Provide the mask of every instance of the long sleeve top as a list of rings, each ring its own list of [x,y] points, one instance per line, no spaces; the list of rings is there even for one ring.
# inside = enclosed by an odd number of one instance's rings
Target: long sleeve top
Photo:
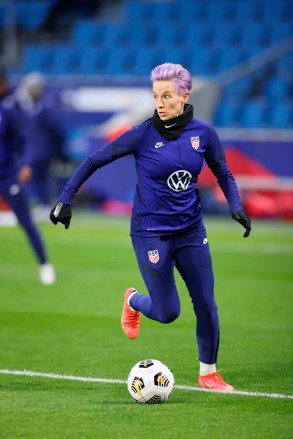
[[[167,140],[160,135],[149,119],[129,130],[99,150],[88,156],[76,171],[68,182],[58,201],[67,204],[72,204],[74,197],[80,187],[95,171],[111,162],[127,155],[133,155],[135,159],[137,178],[131,224],[131,234],[142,236],[159,235],[173,233],[193,225],[201,226],[203,217],[197,185],[198,178],[205,160],[215,176],[227,200],[231,212],[243,210],[235,180],[227,166],[223,149],[215,130],[207,123],[193,117],[186,125],[184,129],[175,140]]]

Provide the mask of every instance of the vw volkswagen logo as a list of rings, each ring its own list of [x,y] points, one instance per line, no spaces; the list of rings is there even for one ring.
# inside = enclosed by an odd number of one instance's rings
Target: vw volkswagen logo
[[[170,175],[167,180],[168,187],[174,191],[179,192],[187,190],[188,187],[192,178],[192,177],[191,173],[185,170],[178,170]]]

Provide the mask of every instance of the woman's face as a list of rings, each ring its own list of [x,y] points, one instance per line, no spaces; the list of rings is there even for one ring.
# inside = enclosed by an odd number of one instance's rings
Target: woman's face
[[[175,88],[173,81],[153,81],[153,90],[154,102],[159,118],[164,121],[171,119],[183,113],[184,105],[189,99],[189,92],[186,92],[182,95],[178,94]]]

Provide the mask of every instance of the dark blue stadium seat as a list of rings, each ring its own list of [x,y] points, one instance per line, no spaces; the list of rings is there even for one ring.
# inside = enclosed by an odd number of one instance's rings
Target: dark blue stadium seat
[[[208,14],[207,3],[204,1],[178,1],[177,3],[178,7],[177,12],[179,17],[182,22],[188,23],[187,27],[196,27],[198,24],[207,22],[208,18]]]
[[[240,48],[227,46],[223,48],[219,55],[219,67],[220,71],[223,71],[231,68],[236,66],[242,62],[248,57],[248,53],[244,50]]]
[[[154,4],[143,2],[130,1],[126,3],[126,8],[124,16],[125,20],[129,23],[130,26],[141,26],[146,23],[151,21],[153,17],[153,5]]]
[[[138,52],[132,49],[124,49],[118,51],[118,50],[109,57],[108,68],[108,73],[114,75],[132,75],[136,74],[136,69]]]
[[[270,42],[270,35],[271,29],[268,24],[253,20],[250,20],[246,22],[241,34],[241,38],[240,43],[245,47],[249,47],[254,44],[262,45],[263,46],[268,46]]]
[[[223,20],[227,21],[233,19],[235,14],[235,6],[233,2],[221,1],[214,0],[206,3],[207,12],[207,16],[210,21],[216,23],[219,21],[217,20],[223,21]]]
[[[80,66],[82,57],[82,53],[81,49],[74,46],[68,45],[58,45],[52,52],[52,61],[50,67],[50,74],[62,74],[71,75],[78,74],[80,70]]]
[[[270,32],[270,43],[273,44],[279,43],[281,41],[293,36],[293,22],[275,22],[271,25]]]
[[[218,66],[219,58],[217,54],[212,50],[206,46],[205,50],[197,52],[195,49],[193,56],[190,57],[189,65],[191,65],[190,69],[193,75],[200,75],[212,76],[218,73]]]
[[[275,64],[276,72],[277,75],[281,78],[288,81],[292,81],[293,61],[293,51],[290,51],[290,52],[284,55],[277,60]]]
[[[158,65],[169,61],[168,55],[165,50],[157,49],[158,50],[139,51],[136,56],[134,60],[135,66],[135,74],[149,76],[152,69]]]
[[[22,64],[21,73],[26,73],[34,70],[38,70],[42,73],[47,73],[51,68],[53,61],[53,49],[49,46],[45,46],[41,44],[30,44],[26,49],[23,55],[23,59]]]
[[[89,20],[83,20],[77,23],[73,29],[72,36],[72,43],[76,45],[85,49],[90,46],[98,47],[102,47],[107,39],[107,34],[111,29],[108,25],[98,24]]]
[[[111,53],[104,49],[98,49],[92,48],[89,50],[83,51],[81,57],[78,72],[79,74],[90,75],[104,75],[109,73],[109,62],[111,55]],[[112,54],[112,56],[115,60],[115,54]]]
[[[269,127],[275,129],[292,129],[293,123],[293,105],[285,102],[280,102],[278,103],[273,105],[271,109],[270,114],[268,119]]]
[[[192,50],[188,50],[188,49],[185,50],[175,49],[171,46],[166,49],[165,50],[165,62],[179,64],[183,65],[183,66],[189,70],[193,70],[192,57]]]
[[[179,25],[175,26],[168,26],[165,28],[160,29],[157,33],[157,41],[159,45],[163,48],[171,46],[177,49],[178,48],[183,51],[187,49],[188,45],[186,27],[183,25]]]
[[[104,39],[105,44],[110,48],[117,47],[122,47],[134,45],[136,44],[135,34],[132,30],[127,24],[121,24],[123,25],[118,25],[112,26],[110,31],[105,32]]]
[[[186,39],[187,43],[191,48],[196,44],[205,45],[203,44],[208,44],[213,41],[213,26],[204,22],[198,22],[200,23],[196,23],[196,25],[192,26],[188,26],[185,31],[186,33]]]
[[[272,77],[269,81],[268,80],[265,86],[265,93],[269,100],[274,104],[278,101],[280,100],[284,100],[289,97],[289,83],[275,76],[276,77]]]
[[[37,29],[41,27],[44,24],[47,17],[50,9],[51,7],[51,2],[49,1],[38,1],[34,2],[28,2],[30,5],[28,15],[25,21],[26,23],[26,28],[30,30]]]
[[[28,30],[32,30],[40,28],[44,23],[53,4],[48,0],[44,0],[42,1],[19,1],[15,2],[15,16],[16,24]]]
[[[247,53],[247,57],[251,57],[255,55],[259,54],[264,51],[270,48],[269,47],[266,43],[251,40],[247,40],[241,47]]]
[[[219,48],[223,49],[225,47],[228,51],[231,46],[236,47],[240,45],[242,34],[242,29],[241,25],[237,22],[230,22],[218,20],[215,24],[211,33],[213,39],[212,43],[215,48]]]
[[[225,102],[220,104],[216,110],[214,118],[214,122],[216,127],[240,127],[240,105],[235,103],[229,102]]]
[[[178,10],[179,8],[177,2],[170,2],[166,3],[153,3],[152,13],[149,20],[154,26],[158,26],[158,31],[163,31],[161,30],[166,29],[171,26],[176,24],[178,20]],[[162,26],[162,21],[168,25],[166,26]]]
[[[224,100],[228,99],[227,100],[236,102],[240,103],[247,100],[252,90],[253,83],[253,79],[250,77],[244,77],[226,86],[224,90]]]
[[[26,21],[29,15],[29,3],[26,1],[20,1],[15,4],[15,22],[17,26],[26,26]]]
[[[130,32],[133,32],[133,37],[138,50],[144,50],[146,45],[146,47],[148,51],[148,48],[158,48],[159,40],[159,36],[158,31],[156,27],[150,26],[141,26],[137,28],[136,28]]]
[[[265,2],[263,6],[263,13],[262,18],[267,21],[269,22],[273,22],[278,19],[282,20],[286,20],[289,18],[287,17],[292,17],[292,3],[290,0],[288,1],[284,0],[280,1],[276,1]]]
[[[241,126],[245,128],[261,128],[266,126],[267,110],[267,105],[261,101],[255,100],[249,100],[244,106],[242,110],[241,121]]]
[[[263,14],[263,8],[267,6],[267,1],[264,5],[263,2],[251,0],[247,0],[245,1],[239,1],[233,2],[235,7],[235,20],[238,20],[246,25],[248,19],[251,19],[260,20]]]

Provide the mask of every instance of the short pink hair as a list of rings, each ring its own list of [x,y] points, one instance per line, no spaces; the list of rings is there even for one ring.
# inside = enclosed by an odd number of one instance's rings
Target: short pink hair
[[[183,94],[187,91],[189,92],[192,87],[192,79],[189,71],[185,69],[182,65],[178,64],[169,63],[165,63],[155,67],[151,72],[150,78],[152,82],[159,81],[167,81],[171,80],[174,81],[175,88],[178,94]]]

